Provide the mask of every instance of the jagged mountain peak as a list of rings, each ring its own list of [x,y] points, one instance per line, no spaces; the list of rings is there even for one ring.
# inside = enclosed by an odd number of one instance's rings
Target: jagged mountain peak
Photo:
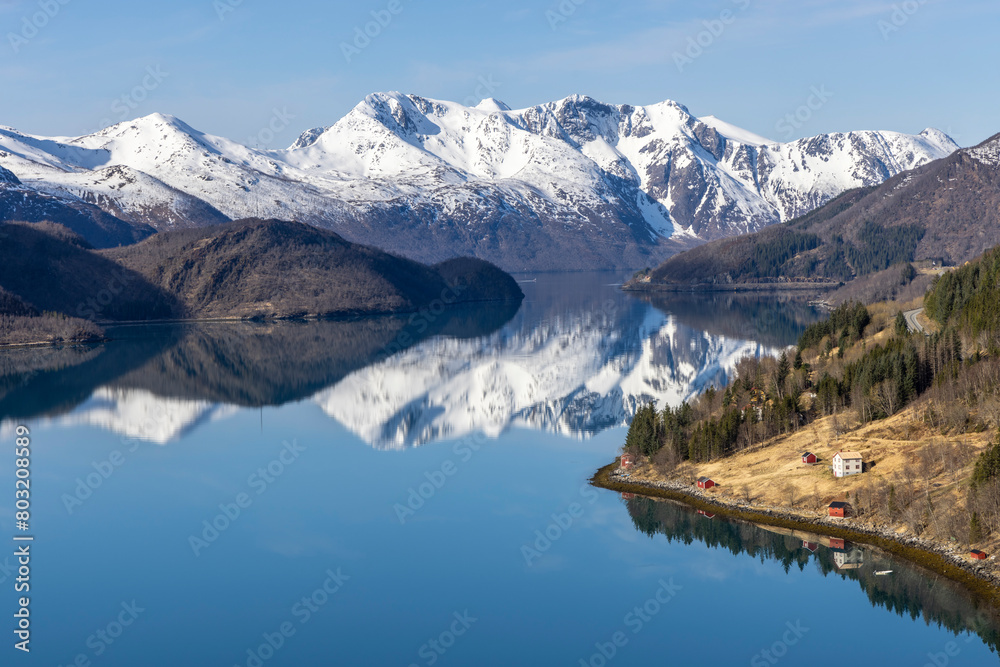
[[[476,109],[492,113],[499,112],[506,112],[512,110],[509,106],[500,100],[493,98],[483,98],[475,107]]]

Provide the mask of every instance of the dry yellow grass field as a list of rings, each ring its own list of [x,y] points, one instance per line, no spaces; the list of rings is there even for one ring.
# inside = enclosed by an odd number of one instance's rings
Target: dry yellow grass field
[[[750,500],[754,505],[783,510],[809,517],[826,515],[828,503],[837,500],[855,501],[866,485],[886,492],[891,483],[899,489],[908,484],[924,499],[928,489],[932,505],[939,507],[963,506],[975,456],[990,443],[989,432],[943,436],[926,427],[919,418],[918,408],[911,407],[890,418],[856,427],[849,414],[820,419],[792,434],[772,439],[759,448],[707,463],[697,464],[685,462],[668,475],[648,461],[641,461],[632,475],[636,481],[681,480],[692,483],[700,476],[708,476],[719,485],[708,493],[728,501]],[[841,451],[858,451],[864,456],[865,472],[839,479],[834,477],[831,468],[834,453]],[[925,447],[946,445],[962,453],[959,466],[947,466],[944,462],[922,461]],[[811,452],[818,457],[818,464],[802,464],[803,452]],[[934,535],[934,528],[929,525],[924,535],[947,540],[945,535]],[[904,522],[899,520],[897,528],[900,533],[908,532]],[[989,550],[998,544],[980,544]]]

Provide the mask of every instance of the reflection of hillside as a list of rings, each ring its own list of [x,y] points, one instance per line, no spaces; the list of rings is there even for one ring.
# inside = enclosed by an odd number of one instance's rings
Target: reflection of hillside
[[[23,419],[45,415],[55,415],[71,410],[90,396],[97,387],[110,382],[138,367],[176,342],[178,333],[176,328],[163,326],[146,335],[94,346],[29,351],[25,350],[11,350],[0,353],[0,383],[4,388],[0,393],[0,420],[11,418]]]
[[[747,340],[755,340],[771,347],[782,347],[795,344],[799,335],[805,327],[819,319],[821,315],[808,304],[808,298],[798,295],[713,292],[700,293],[682,292],[676,293],[645,293],[642,298],[658,309],[675,316],[681,324],[716,335]]]
[[[70,369],[51,359],[47,371],[25,378],[32,365],[21,363],[0,388],[0,417],[50,415],[77,409],[71,419],[128,434],[152,433],[163,442],[209,419],[229,413],[219,406],[271,406],[312,397],[332,417],[373,446],[390,448],[418,445],[479,431],[493,436],[513,426],[583,436],[626,424],[640,404],[649,401],[675,406],[711,385],[721,386],[741,356],[775,353],[776,347],[758,342],[794,340],[808,314],[783,302],[769,307],[762,296],[754,308],[732,295],[705,295],[707,306],[699,308],[692,297],[674,299],[667,314],[617,288],[614,273],[541,274],[522,285],[526,296],[518,309],[517,304],[470,304],[430,318],[402,316],[312,322],[214,323],[116,327],[108,330],[114,340],[97,348]]]
[[[439,316],[411,323],[408,315],[311,322],[231,323],[137,326],[109,328],[113,341],[98,347],[15,355],[12,351],[0,356],[0,418],[58,414],[74,408],[103,387],[100,405],[124,400],[128,391],[139,391],[144,404],[159,398],[193,402],[208,402],[253,407],[280,404],[309,397],[352,372],[435,335],[476,337],[488,334],[507,322],[517,309],[517,304],[489,304],[453,308]]]
[[[903,561],[860,545],[832,540],[828,538],[729,520],[719,516],[710,519],[679,503],[655,500],[638,496],[624,502],[637,530],[651,536],[662,534],[670,541],[679,541],[688,544],[696,540],[709,546],[780,562],[786,571],[794,565],[803,570],[811,561],[824,576],[833,573],[858,582],[872,604],[915,619],[921,616],[929,623],[935,623],[957,634],[966,631],[976,632],[994,651],[1000,642],[1000,615],[996,610],[980,607],[963,588],[940,576]],[[874,575],[879,570],[893,570],[890,576]]]

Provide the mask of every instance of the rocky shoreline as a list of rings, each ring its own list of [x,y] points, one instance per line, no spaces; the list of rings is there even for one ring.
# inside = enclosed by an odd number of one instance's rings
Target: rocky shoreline
[[[968,552],[947,544],[899,534],[888,528],[863,524],[856,518],[841,519],[792,513],[786,509],[740,501],[724,500],[685,481],[675,480],[656,482],[635,479],[619,473],[618,463],[614,462],[598,470],[590,481],[595,486],[615,491],[676,500],[696,509],[711,510],[717,514],[752,522],[807,531],[867,544],[914,562],[962,584],[978,596],[996,606],[1000,606],[1000,575],[996,572],[995,557],[976,563],[967,560]]]

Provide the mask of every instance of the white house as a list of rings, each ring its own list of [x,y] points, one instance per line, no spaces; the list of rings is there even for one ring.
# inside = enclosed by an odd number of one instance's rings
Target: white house
[[[861,473],[863,468],[863,461],[860,453],[849,451],[839,451],[833,458],[833,470],[834,476],[838,478]]]

